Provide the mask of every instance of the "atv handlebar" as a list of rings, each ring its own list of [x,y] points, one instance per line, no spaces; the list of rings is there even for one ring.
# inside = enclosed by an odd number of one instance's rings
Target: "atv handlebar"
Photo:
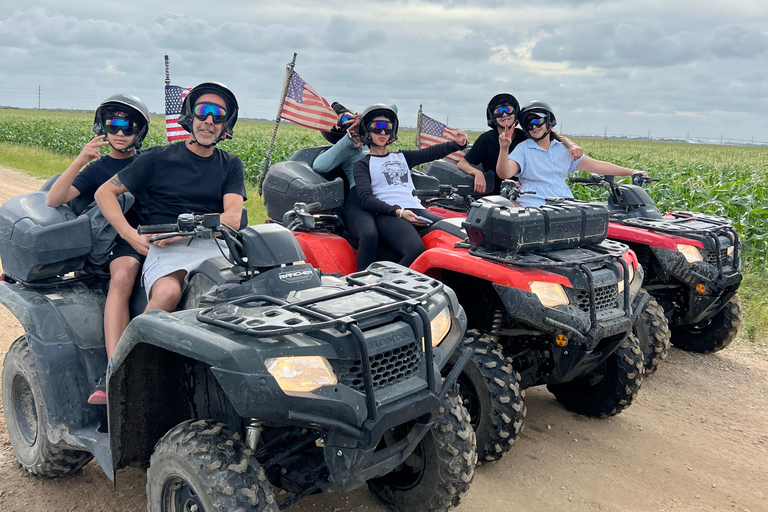
[[[327,214],[318,214],[312,213],[320,210],[322,205],[318,202],[314,202],[308,204],[299,202],[294,205],[293,209],[286,212],[283,216],[282,222],[283,226],[292,231],[296,230],[297,228],[314,229],[318,223],[338,223],[339,219],[337,215]]]
[[[183,237],[212,238],[214,233],[223,231],[220,221],[220,214],[216,213],[212,213],[200,215],[187,213],[185,214],[180,214],[175,224],[166,224],[142,225],[138,226],[137,231],[140,235],[151,234],[155,234],[160,235],[150,238],[151,242],[179,236]]]
[[[615,175],[607,175],[591,174],[589,178],[571,177],[567,180],[571,183],[579,183],[588,186],[601,186],[608,188],[615,183]],[[633,185],[640,186],[656,181],[660,181],[660,178],[655,178],[639,173],[631,174],[631,182]]]

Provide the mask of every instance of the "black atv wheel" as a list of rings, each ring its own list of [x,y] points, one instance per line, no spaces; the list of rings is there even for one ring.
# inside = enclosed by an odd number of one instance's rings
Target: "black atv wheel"
[[[726,305],[713,317],[707,321],[697,325],[677,326],[672,329],[672,337],[671,341],[673,345],[683,350],[700,353],[710,353],[720,351],[729,345],[735,338],[742,321],[742,309],[739,295],[734,295]]]
[[[556,396],[554,397],[568,409],[581,414],[594,417],[605,417],[617,414],[629,406],[637,394],[643,381],[644,367],[643,354],[638,341],[631,333],[619,346],[619,348],[589,374],[576,380],[558,384],[549,384],[546,388]]]
[[[4,359],[2,375],[2,390],[3,408],[9,437],[15,454],[23,468],[35,475],[52,478],[68,476],[80,470],[93,456],[88,452],[70,449],[64,442],[54,443],[48,436],[46,428],[50,423],[26,336],[22,336],[12,343]]]
[[[474,475],[477,458],[475,447],[475,435],[470,423],[467,411],[454,397],[446,396],[441,403],[440,413],[433,427],[424,437],[410,456],[394,471],[382,477],[368,480],[369,489],[395,512],[429,512],[446,511],[457,506],[468,490]],[[387,441],[394,443],[398,441],[397,436]]]
[[[633,328],[633,333],[637,338],[644,356],[645,376],[646,378],[657,370],[659,364],[667,357],[670,346],[670,340],[671,334],[665,314],[663,309],[653,297],[649,297],[644,308],[639,314]]]
[[[238,434],[234,434],[222,423],[217,423],[210,420],[189,420],[176,426],[156,443],[147,474],[147,508],[149,512],[212,512],[222,510],[240,510],[244,512],[278,512],[279,508],[263,469],[258,462],[248,451]]]
[[[463,341],[463,348],[470,348],[473,352],[472,358],[458,378],[457,382],[462,403],[470,415],[470,422],[476,434],[477,444],[478,464],[498,460],[513,446],[522,431],[527,410],[524,401],[524,391],[520,390],[519,376],[505,359],[500,345],[491,338],[474,331],[469,331]],[[448,374],[461,355],[461,351],[456,351],[443,371],[444,375]]]

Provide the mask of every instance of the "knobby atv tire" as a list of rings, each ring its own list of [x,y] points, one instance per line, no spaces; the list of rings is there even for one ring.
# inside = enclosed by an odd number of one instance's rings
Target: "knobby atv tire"
[[[456,507],[467,492],[474,475],[477,458],[475,447],[475,435],[469,420],[469,415],[464,407],[453,397],[446,396],[441,403],[440,412],[433,427],[422,439],[410,457],[394,471],[382,477],[368,480],[369,489],[395,512],[431,512],[446,511]]]
[[[472,359],[465,367],[458,379],[459,394],[463,404],[469,413],[472,426],[476,433],[478,464],[498,460],[514,445],[522,431],[527,410],[524,401],[525,392],[520,389],[519,376],[503,356],[502,347],[489,336],[484,336],[475,331],[469,331],[463,341],[463,348],[472,348],[473,354]],[[461,356],[461,351],[456,351],[442,372],[447,375]]]
[[[621,342],[618,349],[590,373],[578,379],[560,384],[549,384],[547,389],[554,394],[556,399],[568,409],[581,414],[594,417],[605,417],[617,414],[629,406],[637,394],[643,381],[644,367],[643,353],[635,336],[631,334]]]
[[[156,443],[147,474],[147,508],[149,512],[167,512],[178,510],[264,512],[278,512],[279,508],[263,469],[242,441],[239,434],[234,434],[222,423],[217,423],[210,420],[189,420],[174,427]]]
[[[2,375],[2,392],[3,406],[7,429],[13,450],[22,467],[31,473],[39,476],[52,478],[67,476],[77,472],[94,457],[89,452],[70,449],[64,442],[55,443],[48,438],[47,426],[51,425],[33,362],[33,358],[26,337],[22,336],[12,343],[4,359]]]
[[[742,309],[739,295],[734,295],[718,313],[707,322],[693,326],[677,326],[672,329],[672,344],[681,349],[688,351],[700,353],[710,353],[720,351],[729,345],[735,338],[742,321]]]
[[[668,326],[668,322],[663,309],[653,297],[649,297],[644,308],[639,314],[633,328],[633,332],[638,339],[644,358],[645,374],[646,378],[657,370],[658,366],[667,357],[670,346],[671,331]]]

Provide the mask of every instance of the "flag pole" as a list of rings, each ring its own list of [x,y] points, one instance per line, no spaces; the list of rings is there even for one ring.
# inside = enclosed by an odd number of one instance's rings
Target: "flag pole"
[[[169,57],[168,55],[164,55],[165,75],[165,82],[166,86],[170,85],[169,64]]]
[[[417,122],[416,134],[416,138],[415,142],[417,150],[421,148],[421,133],[422,111],[422,105],[420,104],[418,113]]]
[[[281,116],[286,99],[288,88],[294,71],[297,53],[294,53],[292,60],[286,67],[285,79],[282,90],[281,97],[270,144],[264,163],[263,169],[259,179],[258,188],[258,192],[261,197],[263,194],[263,183],[270,166],[271,155],[273,151],[277,133],[280,123]]]

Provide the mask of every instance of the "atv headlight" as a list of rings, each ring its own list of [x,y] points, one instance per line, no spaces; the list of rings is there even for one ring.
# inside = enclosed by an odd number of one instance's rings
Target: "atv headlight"
[[[265,361],[267,369],[276,380],[283,391],[304,392],[309,392],[325,385],[336,385],[338,380],[326,358],[318,356],[302,356],[300,357],[292,357],[270,358]]]
[[[450,331],[451,325],[451,321],[450,308],[446,305],[435,318],[431,320],[430,325],[432,336],[432,346],[435,347],[439,345]]]
[[[628,282],[631,284],[634,279],[635,275],[635,270],[631,262],[626,262],[628,271]],[[622,276],[618,283],[618,293],[623,293],[624,289],[624,280]]]
[[[703,261],[701,254],[697,247],[692,245],[682,244],[677,244],[676,247],[679,252],[683,254],[686,260],[690,263],[699,262]]]
[[[569,305],[569,300],[562,286],[562,285],[555,283],[534,281],[529,283],[531,290],[539,299],[543,306],[551,308],[560,305]]]

